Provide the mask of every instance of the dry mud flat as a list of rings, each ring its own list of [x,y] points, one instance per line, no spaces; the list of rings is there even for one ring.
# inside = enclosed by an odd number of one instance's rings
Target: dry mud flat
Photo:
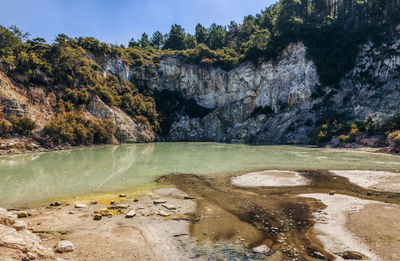
[[[175,189],[161,189],[160,194],[166,196],[140,196],[136,202],[128,197],[121,202],[114,205],[96,204],[78,204],[79,208],[74,205],[64,205],[56,207],[47,207],[28,210],[30,216],[16,220],[24,221],[29,229],[19,233],[31,233],[30,237],[46,251],[46,256],[35,253],[35,260],[149,260],[190,260],[194,255],[191,250],[194,244],[189,235],[190,214],[195,210],[195,203],[191,200],[184,199],[183,194]],[[22,236],[16,235],[13,239],[2,233],[0,237],[0,243],[9,242],[9,244],[0,244],[0,260],[30,260],[27,249],[31,248],[30,244],[26,245]],[[73,244],[74,250],[59,254],[54,247],[62,240],[68,240]],[[130,218],[124,217],[129,213],[135,212],[134,216]],[[95,214],[99,213],[100,220],[94,220]],[[47,254],[49,248],[51,254]],[[14,211],[9,211],[10,215]],[[13,230],[12,226],[8,229]]]

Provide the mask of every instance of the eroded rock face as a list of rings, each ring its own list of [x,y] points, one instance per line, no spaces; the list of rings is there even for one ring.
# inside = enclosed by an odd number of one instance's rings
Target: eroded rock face
[[[17,216],[8,211],[4,209],[0,208],[0,260],[31,260],[32,257],[38,258],[41,260],[56,260],[52,249],[44,247],[41,243],[40,239],[30,231],[26,229],[26,225],[23,221],[17,220]]]
[[[132,118],[120,109],[116,107],[110,107],[103,102],[98,96],[94,96],[91,100],[88,107],[89,112],[96,118],[104,119],[108,119],[112,121],[116,127],[115,137],[121,142],[129,143],[144,142],[149,142],[154,140],[154,134],[152,131],[145,128],[139,125],[134,118]]]
[[[347,120],[365,121],[370,117],[379,124],[400,113],[400,50],[400,40],[382,45],[366,44],[358,56],[355,68],[347,74],[339,84],[321,88],[315,64],[306,57],[307,48],[301,43],[292,44],[274,61],[266,61],[257,66],[248,61],[228,72],[218,68],[212,68],[185,63],[177,57],[167,56],[161,59],[159,66],[153,67],[145,66],[128,68],[120,59],[109,59],[103,66],[104,74],[111,73],[134,82],[139,86],[151,88],[158,91],[175,91],[187,99],[195,100],[198,105],[211,110],[209,114],[199,119],[177,111],[175,121],[171,126],[169,133],[164,139],[171,141],[206,141],[270,143],[275,144],[290,143],[294,144],[309,143],[311,134],[318,120],[326,114],[346,115]]]

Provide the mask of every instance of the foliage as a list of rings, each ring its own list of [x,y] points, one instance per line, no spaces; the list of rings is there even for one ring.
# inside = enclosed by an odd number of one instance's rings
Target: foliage
[[[72,145],[77,145],[100,144],[109,143],[114,131],[114,126],[112,122],[108,120],[104,120],[100,122],[88,119],[85,116],[78,112],[70,112],[66,113],[62,113],[53,118],[44,128],[43,133],[49,136],[50,140],[56,143],[66,143]]]
[[[389,143],[389,147],[390,151],[396,153],[400,153],[400,130],[395,130],[397,131],[390,132],[387,137],[388,143]]]

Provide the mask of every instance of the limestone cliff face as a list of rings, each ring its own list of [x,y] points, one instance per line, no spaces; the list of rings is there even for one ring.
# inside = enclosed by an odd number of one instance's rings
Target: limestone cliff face
[[[274,61],[267,61],[257,66],[248,61],[228,72],[218,68],[209,68],[185,63],[177,57],[164,57],[157,67],[131,67],[124,65],[120,59],[109,59],[103,67],[104,73],[111,73],[132,81],[139,85],[159,91],[167,90],[176,92],[188,99],[195,100],[198,105],[213,110],[207,115],[200,118],[177,112],[175,121],[172,125],[168,135],[162,139],[174,141],[204,141],[282,143],[308,143],[313,129],[318,119],[330,113],[343,114],[347,119],[364,121],[370,117],[379,124],[400,113],[400,40],[382,45],[376,45],[369,43],[362,47],[355,68],[344,77],[340,83],[334,86],[326,86],[321,89],[315,65],[306,56],[306,48],[302,43],[292,44]]]
[[[165,139],[175,141],[196,141],[200,140],[232,142],[260,142],[279,143],[292,118],[296,118],[297,111],[310,106],[310,97],[316,87],[319,83],[316,69],[312,61],[306,59],[306,47],[301,43],[290,45],[276,61],[269,61],[256,66],[250,62],[244,63],[228,72],[218,68],[209,68],[196,65],[186,64],[176,57],[166,57],[161,60],[158,67],[144,69],[136,67],[130,68],[123,65],[119,59],[110,59],[103,67],[104,73],[111,73],[154,89],[160,91],[166,90],[179,92],[185,98],[195,100],[199,105],[214,111],[202,118],[191,118],[186,115],[179,115],[171,127],[170,133]],[[302,133],[299,142],[305,142],[307,137]]]

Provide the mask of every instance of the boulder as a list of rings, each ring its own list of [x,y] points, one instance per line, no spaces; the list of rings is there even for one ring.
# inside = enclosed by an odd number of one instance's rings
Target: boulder
[[[74,251],[75,249],[74,245],[69,241],[65,240],[61,240],[63,241],[58,242],[55,248],[55,251],[59,253],[62,253]]]

